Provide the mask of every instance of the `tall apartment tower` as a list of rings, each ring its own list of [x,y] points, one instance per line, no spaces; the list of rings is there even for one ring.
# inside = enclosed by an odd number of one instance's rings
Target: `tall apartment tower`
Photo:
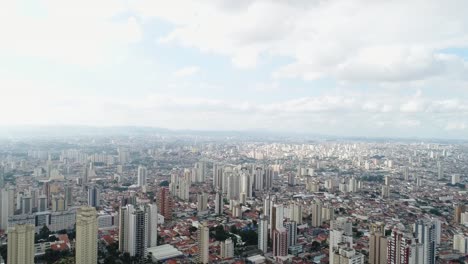
[[[146,185],[147,181],[147,168],[143,166],[140,165],[138,168],[137,177],[137,185],[138,187],[142,187]]]
[[[0,214],[1,212],[0,219],[0,229],[2,229],[6,231],[8,228],[8,219],[11,214],[10,213],[10,207],[12,202],[14,201],[10,201],[10,197],[9,192],[10,191],[5,188],[1,188],[3,189],[0,189],[0,207],[1,205]]]
[[[268,221],[267,217],[264,216],[266,215],[262,215],[259,217],[258,228],[258,249],[262,251],[264,254],[268,252]]]
[[[312,226],[315,227],[320,227],[322,224],[322,214],[321,216],[322,211],[322,207],[320,203],[313,203],[312,206]]]
[[[213,165],[213,189],[215,190],[222,189],[223,179],[223,168],[222,166],[215,163]]]
[[[461,215],[464,211],[465,213],[465,205],[461,204],[456,204],[454,208],[454,222],[459,223],[461,223]]]
[[[271,238],[273,238],[274,232],[276,229],[284,227],[283,226],[284,212],[284,208],[282,204],[276,204],[271,207],[270,221],[270,232]]]
[[[296,202],[292,203],[291,203],[289,207],[289,218],[293,221],[295,221],[298,225],[302,224],[303,219],[302,209],[302,205]]]
[[[438,173],[438,177],[439,181],[441,178],[442,180],[444,176],[443,167],[441,161],[439,161],[437,163]]]
[[[234,256],[234,244],[230,237],[224,241],[222,243],[221,241],[220,250],[220,254],[221,258],[226,259],[235,257]]]
[[[287,230],[283,227],[281,227],[274,230],[273,235],[273,256],[285,256],[288,254],[287,239]]]
[[[410,264],[410,258],[412,251],[411,246],[414,242],[411,237],[395,229],[392,232],[390,237],[388,241],[387,250],[387,264]]]
[[[201,223],[199,226],[197,233],[197,239],[199,251],[197,257],[197,263],[209,264],[209,228],[205,223]]]
[[[158,209],[156,204],[149,204],[145,207],[148,212],[148,229],[147,227],[148,233],[148,247],[156,247],[157,245],[157,237],[158,217]]]
[[[388,238],[383,234],[379,231],[380,232],[372,232],[369,239],[369,264],[387,264],[387,254]]]
[[[197,194],[197,211],[199,212],[206,211],[207,209],[208,198],[208,194],[204,192],[202,193]]]
[[[288,247],[296,245],[297,241],[297,223],[294,221],[289,221],[284,223],[284,227],[286,228],[287,234],[287,247]]]
[[[222,194],[218,191],[217,190],[215,197],[215,214],[218,215],[222,215],[223,213],[223,211],[224,203]]]
[[[438,232],[440,232],[437,227],[437,223],[434,221],[430,221],[427,219],[423,220],[419,220],[414,224],[413,229],[415,236],[418,240],[418,242],[424,245],[424,264],[435,264],[436,250]]]
[[[35,251],[34,244],[34,239],[35,229],[34,225],[27,224],[25,225],[17,225],[9,229],[8,234],[7,263],[22,264],[33,264],[34,262]]]
[[[119,236],[120,236],[119,245],[119,251],[129,253],[129,255],[136,258],[141,263],[143,263],[147,255],[147,251],[149,239],[149,225],[150,211],[149,206],[134,206],[129,204],[120,209]]]
[[[100,205],[100,192],[99,188],[95,186],[91,186],[88,190],[88,206],[95,207],[99,207]]]
[[[160,212],[164,217],[165,220],[172,220],[173,201],[169,191],[169,188],[166,187],[161,189],[160,190],[158,194],[157,204]]]
[[[94,207],[81,207],[77,210],[76,223],[76,254],[76,264],[97,263],[98,260],[97,255],[98,247],[97,243],[98,235],[98,230],[97,215],[96,211]]]

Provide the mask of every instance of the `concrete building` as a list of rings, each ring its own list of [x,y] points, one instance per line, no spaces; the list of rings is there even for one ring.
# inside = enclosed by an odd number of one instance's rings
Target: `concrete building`
[[[199,251],[197,255],[197,263],[208,264],[209,262],[209,227],[205,224],[203,223],[199,225],[197,232],[197,239],[198,247]]]
[[[224,259],[234,258],[234,244],[230,237],[220,244],[220,257]]]
[[[288,253],[287,241],[288,239],[287,235],[287,231],[284,227],[280,227],[273,231],[273,256],[286,256]]]
[[[7,263],[18,264],[33,264],[34,262],[35,249],[34,246],[34,239],[35,229],[34,225],[27,224],[25,225],[17,225],[13,227],[8,230],[8,241],[7,250],[8,252]]]
[[[94,207],[80,207],[77,212],[76,219],[76,241],[75,250],[76,264],[97,263],[97,255],[98,247],[97,243],[98,235],[98,231],[97,216],[96,211]]]

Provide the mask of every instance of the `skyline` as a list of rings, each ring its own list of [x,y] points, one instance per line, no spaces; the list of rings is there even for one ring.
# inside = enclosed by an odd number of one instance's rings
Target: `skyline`
[[[298,133],[339,136],[417,138],[468,139],[468,19],[463,11],[468,9],[468,3],[463,1],[394,1],[390,3],[379,1],[299,1],[295,2],[263,1],[189,1],[174,1],[162,4],[156,1],[85,1],[64,3],[60,0],[44,1],[4,1],[0,10],[0,32],[4,33],[0,47],[0,90],[2,94],[0,127],[21,126],[81,126],[102,127],[117,126],[156,127],[180,130],[207,131],[265,131],[275,133]]]

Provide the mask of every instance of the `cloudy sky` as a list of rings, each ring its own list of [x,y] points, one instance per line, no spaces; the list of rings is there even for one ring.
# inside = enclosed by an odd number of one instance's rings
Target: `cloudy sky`
[[[301,132],[348,136],[374,136],[468,138],[468,1],[464,0],[238,0],[126,0],[86,0],[74,1],[52,0],[0,0],[0,125],[140,125],[179,129],[214,130],[259,130]]]

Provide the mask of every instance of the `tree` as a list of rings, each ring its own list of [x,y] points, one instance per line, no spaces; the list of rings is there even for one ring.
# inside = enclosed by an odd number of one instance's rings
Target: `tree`
[[[164,181],[162,181],[159,185],[159,186],[164,187],[168,187],[169,186],[169,182],[166,180]]]
[[[237,234],[239,233],[239,231],[235,225],[232,225],[230,228],[230,233]]]

